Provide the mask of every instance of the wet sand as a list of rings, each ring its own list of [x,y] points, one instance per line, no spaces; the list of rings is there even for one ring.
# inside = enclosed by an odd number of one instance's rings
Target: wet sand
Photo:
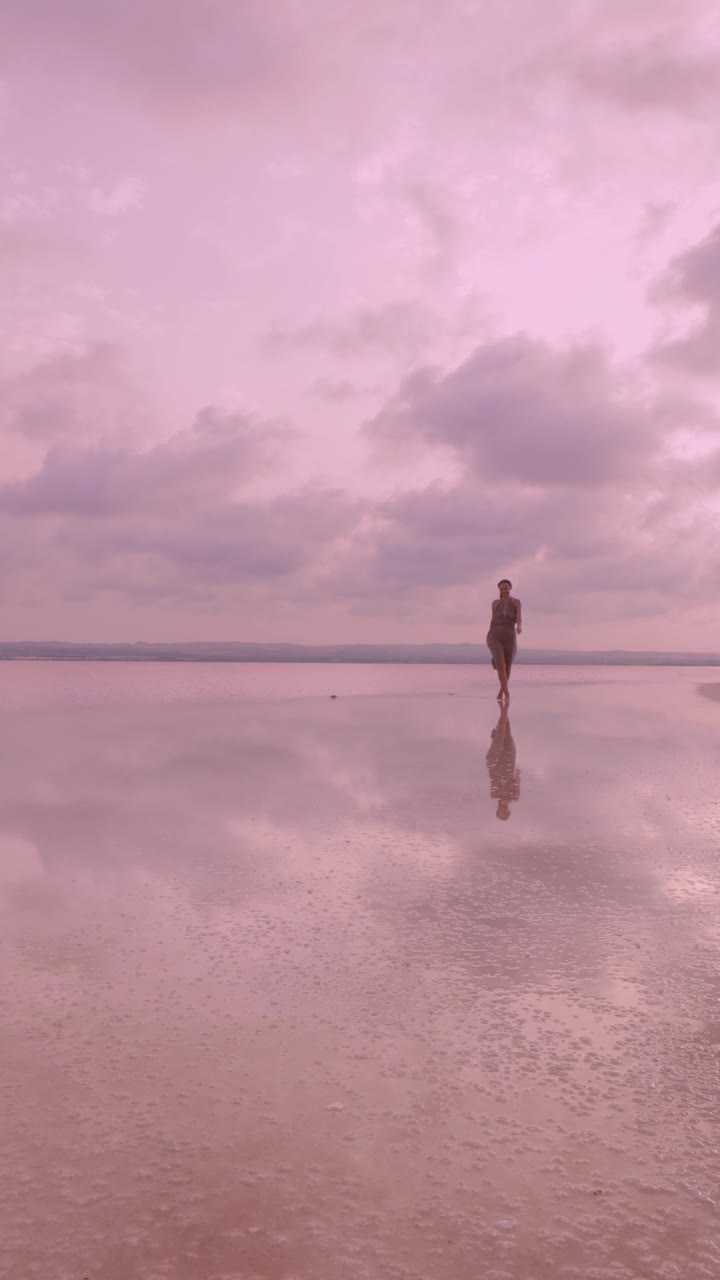
[[[489,668],[154,666],[14,663],[0,665],[0,957],[0,1236],[7,1275],[22,1280],[541,1280],[715,1280],[720,1272],[718,1227],[720,1014],[720,708],[703,695],[715,672],[683,669],[517,668],[508,718],[502,721]]]

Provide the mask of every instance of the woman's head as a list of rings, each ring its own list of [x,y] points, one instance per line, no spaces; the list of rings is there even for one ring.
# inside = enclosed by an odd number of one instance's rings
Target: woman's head
[[[502,579],[497,583],[500,595],[501,596],[508,596],[512,588],[512,583],[507,579]]]

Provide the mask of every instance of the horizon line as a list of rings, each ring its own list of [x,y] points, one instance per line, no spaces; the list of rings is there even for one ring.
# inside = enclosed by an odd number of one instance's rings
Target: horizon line
[[[221,648],[234,647],[247,649],[330,650],[368,650],[377,649],[401,651],[416,651],[436,649],[456,650],[485,649],[483,640],[410,642],[400,641],[370,641],[306,642],[273,640],[253,641],[232,639],[214,640],[181,639],[151,640],[108,640],[0,639],[0,650],[46,647],[98,649],[120,648],[135,649],[185,648]],[[709,651],[614,648],[572,648],[547,646],[521,648],[515,661],[522,661],[523,656],[551,654],[586,655],[614,655],[705,658],[720,659],[720,651]]]

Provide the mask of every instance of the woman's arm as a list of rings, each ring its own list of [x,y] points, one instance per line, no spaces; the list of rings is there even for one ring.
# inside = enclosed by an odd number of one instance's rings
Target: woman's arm
[[[491,617],[489,626],[490,628],[493,626],[496,608],[499,602],[497,599],[492,601],[491,606]]]
[[[517,633],[520,634],[522,630],[522,608],[520,600],[516,598],[516,625]]]

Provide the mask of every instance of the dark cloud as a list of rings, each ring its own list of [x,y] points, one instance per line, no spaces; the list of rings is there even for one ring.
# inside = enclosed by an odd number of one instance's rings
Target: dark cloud
[[[353,569],[348,562],[338,573],[333,588],[353,601],[403,600],[421,607],[434,598],[440,612],[455,591],[473,591],[481,580],[491,587],[500,572],[527,579],[529,603],[543,613],[554,596],[606,598],[609,612],[626,610],[632,593],[648,601],[666,594],[686,598],[698,590],[712,558],[712,522],[694,500],[711,485],[698,483],[698,467],[709,480],[712,458],[693,465],[667,452],[673,432],[691,423],[703,432],[710,421],[703,407],[676,394],[649,401],[610,364],[601,350],[591,347],[559,351],[521,335],[480,347],[454,371],[419,369],[404,381],[391,401],[364,430],[380,449],[391,443],[395,458],[421,447],[451,449],[460,468],[459,479],[396,495],[375,505],[375,518],[353,546]],[[658,493],[675,494],[663,511],[657,509]],[[693,563],[688,565],[687,536],[694,547]]]
[[[701,27],[702,15],[694,5],[683,5],[676,0],[664,9],[657,3],[648,5],[643,15],[638,6],[599,4],[573,32],[525,60],[519,69],[520,78],[532,82],[565,82],[587,97],[603,101],[623,111],[636,113],[658,112],[684,114],[705,111],[720,100],[720,53],[710,45]],[[698,38],[691,47],[690,38],[697,31]]]
[[[0,267],[4,273],[22,271],[38,262],[60,259],[64,262],[84,257],[85,249],[79,238],[60,232],[57,227],[37,219],[0,219]]]
[[[427,309],[414,302],[394,302],[375,308],[361,308],[347,318],[334,320],[319,320],[297,328],[274,330],[263,337],[262,346],[270,354],[313,348],[325,349],[344,357],[364,354],[369,351],[389,351],[393,353],[419,353],[426,346],[434,331],[434,321]]]
[[[658,303],[701,306],[705,311],[704,319],[685,338],[661,344],[653,353],[657,359],[684,367],[692,373],[710,376],[720,376],[720,222],[701,242],[674,258],[666,272],[653,288],[651,296]]]
[[[190,426],[148,447],[146,440],[158,431],[122,351],[107,344],[94,344],[82,352],[59,354],[0,384],[0,426],[9,441],[13,434],[46,451],[38,468],[23,480],[0,485],[0,510],[18,516],[52,516],[103,519],[139,512],[183,514],[222,502],[283,460],[295,437],[286,425],[208,406],[200,410]]]
[[[100,443],[91,448],[65,443],[51,446],[39,471],[25,481],[0,487],[0,510],[25,515],[59,515],[109,517],[132,512],[186,512],[230,495],[235,487],[244,485],[270,466],[279,446],[287,441],[287,430],[235,413],[223,413],[211,407],[199,412],[191,428],[144,452]]]
[[[420,368],[405,380],[395,397],[364,430],[377,444],[422,441],[427,445],[449,447],[469,470],[489,483],[510,480],[531,485],[606,485],[632,472],[653,444],[653,421],[643,403],[625,391],[599,348],[589,346],[560,351],[521,335],[479,346],[465,362],[449,373]]]
[[[458,193],[452,194],[436,184],[432,184],[426,181],[417,181],[406,185],[405,195],[416,217],[429,238],[434,250],[444,261],[456,246],[460,233],[460,224],[457,214]]]
[[[260,497],[257,481],[275,486],[295,437],[286,425],[208,406],[198,412],[190,426],[149,447],[132,436],[137,398],[121,351],[99,344],[84,352],[54,357],[4,384],[4,430],[45,448],[43,459],[27,477],[0,485],[1,578],[19,571],[26,598],[90,600],[100,592],[116,591],[130,600],[188,600],[212,607],[227,589],[283,583],[283,597],[290,598],[332,555],[335,542],[349,539],[365,505],[339,491],[315,485]]]
[[[642,221],[637,236],[638,243],[645,244],[662,234],[670,221],[675,211],[675,205],[670,202],[656,202],[650,201],[645,204]]]
[[[340,403],[353,400],[362,393],[351,381],[343,379],[336,380],[328,379],[317,379],[307,393],[317,398],[332,403]]]
[[[13,507],[4,502],[0,511],[5,552],[0,558],[0,569],[22,569],[31,581],[58,598],[89,599],[104,591],[120,592],[129,602],[143,599],[218,602],[217,592],[254,586],[274,591],[280,579],[287,599],[309,590],[305,575],[313,576],[339,540],[348,539],[361,516],[363,505],[340,492],[313,486],[272,497],[234,499],[227,493],[199,502],[188,475],[185,494],[178,487],[174,504],[165,493],[163,503],[153,503],[153,479],[140,482],[146,506],[120,509],[110,503],[89,508],[86,489],[87,472],[80,467],[82,481],[75,488],[69,471],[64,474],[65,499],[25,509],[30,518],[23,538]]]
[[[153,446],[142,448],[122,438],[122,433],[97,431],[108,401],[122,400],[124,366],[119,352],[99,346],[81,356],[67,356],[48,361],[9,384],[13,393],[5,425],[38,442],[51,442],[39,467],[25,479],[0,486],[0,507],[5,555],[0,558],[1,571],[9,560],[37,583],[52,573],[51,590],[66,598],[87,599],[97,591],[120,590],[130,599],[148,595],[159,598],[212,595],[214,587],[291,578],[324,559],[336,538],[346,536],[359,517],[359,504],[340,493],[312,486],[270,497],[248,496],[248,490],[260,477],[275,478],[293,434],[282,425],[210,406],[197,413],[190,427]]]
[[[284,1],[269,7],[260,0],[207,0],[206,4],[191,0],[125,0],[121,3],[96,4],[95,0],[26,0],[22,5],[4,6],[0,23],[0,66],[50,73],[80,68],[84,74],[139,90],[143,96],[176,103],[201,99],[222,101],[263,94],[271,83],[291,80],[294,67],[294,36],[297,23],[292,21],[293,8]]]
[[[1,573],[18,576],[26,597],[85,602],[110,591],[132,603],[182,601],[189,610],[216,609],[237,590],[244,605],[262,616],[295,607],[306,617],[313,608],[392,619],[437,616],[439,630],[485,582],[490,593],[500,573],[522,582],[521,594],[537,613],[572,615],[572,598],[595,597],[609,617],[669,592],[682,599],[697,591],[712,556],[711,521],[693,508],[697,468],[663,453],[667,435],[687,420],[682,398],[647,404],[595,346],[560,350],[521,335],[482,345],[452,371],[418,368],[365,431],[376,444],[392,439],[399,454],[448,449],[455,457],[455,477],[374,499],[318,486],[277,492],[277,469],[286,451],[288,432],[282,425],[211,407],[201,410],[188,428],[147,448],[97,430],[99,407],[121,395],[124,365],[120,353],[104,347],[47,362],[16,382],[12,427],[37,442],[50,443],[43,460],[29,477],[0,487]],[[706,288],[709,275],[685,265],[684,287]],[[716,474],[716,457],[703,464],[706,479]],[[259,480],[273,492],[258,492]]]
[[[528,550],[528,534],[531,518],[526,502],[519,504],[516,511],[507,511],[501,494],[462,482],[446,489],[434,484],[424,490],[400,494],[380,506],[383,523],[377,542],[376,567],[378,578],[393,590],[425,586],[445,586],[471,582],[477,577],[480,567],[524,557]]]
[[[271,585],[281,578],[293,578],[322,558],[337,538],[347,534],[358,519],[359,508],[342,493],[313,487],[271,498],[224,502],[221,506],[191,509],[185,514],[165,512],[159,516],[148,510],[132,519],[106,520],[89,535],[87,523],[68,519],[54,539],[57,547],[83,565],[84,573],[95,589],[120,590],[130,598],[149,592],[157,596],[182,598],[190,591],[256,583]]]
[[[697,591],[712,553],[709,522],[700,515],[691,526],[695,558],[689,566],[683,529],[687,532],[688,509],[684,496],[651,519],[647,518],[650,487],[660,479],[672,485],[673,467],[661,473],[657,468],[618,488],[609,505],[607,490],[565,489],[560,501],[556,490],[528,489],[510,479],[500,487],[484,485],[467,477],[455,484],[402,493],[375,506],[375,520],[358,535],[344,560],[338,563],[331,590],[354,605],[388,602],[424,609],[433,600],[441,617],[453,592],[474,593],[481,583],[492,596],[498,575],[509,573],[523,598],[538,612],[573,611],[573,597],[602,593],[609,607],[628,608],[628,593],[670,592],[684,597]]]
[[[569,69],[569,74],[583,91],[629,111],[688,112],[720,102],[720,58],[687,54],[674,51],[663,43],[656,43],[579,58]]]
[[[107,400],[122,399],[124,366],[119,352],[99,346],[81,356],[65,356],[46,362],[14,382],[9,427],[49,446],[39,467],[28,478],[0,486],[0,507],[5,553],[0,559],[0,571],[19,567],[36,585],[52,575],[44,588],[67,599],[88,599],[101,590],[122,592],[128,599],[213,598],[215,588],[290,579],[292,591],[296,576],[324,561],[335,539],[348,536],[361,514],[361,504],[336,491],[313,486],[264,498],[247,493],[259,477],[275,477],[293,435],[285,426],[209,406],[197,413],[190,427],[149,448],[126,442],[117,431],[108,435],[96,430]]]
[[[353,547],[352,565],[342,566],[334,587],[338,594],[352,600],[385,601],[395,609],[402,601],[420,604],[459,587],[472,589],[487,574],[488,566],[504,565],[526,550],[527,538],[517,535],[517,529],[507,531],[499,524],[493,525],[489,505],[478,500],[476,521],[470,518],[465,532],[438,527],[439,508],[448,508],[462,501],[463,495],[453,490],[444,495],[428,491],[410,496],[414,511],[410,520],[405,498],[384,507],[384,520],[362,546]]]
[[[118,348],[106,343],[93,343],[82,351],[62,353],[49,357],[20,374],[0,380],[0,430],[17,434],[37,443],[46,444],[65,439],[80,442],[115,434],[126,436],[143,423],[144,409],[143,397],[135,385],[123,354]]]
[[[384,0],[367,0],[362,4],[339,4],[326,0],[305,4],[292,0],[147,0],[61,0],[29,0],[22,4],[0,6],[0,72],[70,85],[78,97],[87,85],[120,93],[132,110],[152,111],[169,123],[187,128],[215,116],[236,115],[240,121],[248,108],[276,121],[286,137],[309,120],[332,127],[339,116],[361,130],[369,120],[387,122],[385,108],[378,102],[377,86],[396,45],[405,52],[409,32],[419,29],[427,0],[397,0],[390,15]]]

